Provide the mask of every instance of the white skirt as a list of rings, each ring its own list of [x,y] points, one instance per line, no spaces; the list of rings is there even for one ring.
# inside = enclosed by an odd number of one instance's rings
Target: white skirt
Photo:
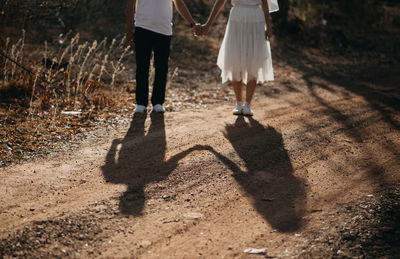
[[[248,81],[255,80],[259,83],[274,80],[272,61],[271,55],[270,44],[265,38],[265,18],[262,9],[258,6],[240,6],[236,5],[231,9],[229,18],[224,37],[218,55],[217,64],[222,71],[222,83],[229,81],[242,81],[246,84]]]

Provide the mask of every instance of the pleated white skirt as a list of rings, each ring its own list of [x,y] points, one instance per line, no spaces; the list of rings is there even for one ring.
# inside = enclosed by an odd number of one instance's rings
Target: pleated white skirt
[[[221,75],[223,84],[227,81],[242,81],[246,84],[248,81],[255,80],[259,83],[274,80],[270,44],[265,38],[265,18],[262,9],[258,6],[244,6],[234,6],[231,10],[223,41],[218,54],[217,64],[222,71]]]

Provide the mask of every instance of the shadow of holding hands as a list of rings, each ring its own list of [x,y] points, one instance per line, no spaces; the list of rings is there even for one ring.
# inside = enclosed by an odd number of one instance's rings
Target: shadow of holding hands
[[[233,146],[234,150],[245,163],[246,170],[244,171],[234,162],[208,145],[196,145],[166,160],[165,156],[166,148],[166,139],[164,119],[164,114],[151,113],[151,126],[145,135],[145,125],[146,115],[134,115],[129,129],[124,138],[114,140],[106,157],[105,164],[102,168],[105,180],[110,183],[127,185],[127,189],[120,198],[120,212],[124,214],[138,216],[142,213],[146,198],[145,188],[147,184],[164,180],[178,165],[179,161],[194,150],[207,150],[215,155],[217,159],[222,161],[233,173],[235,179],[250,198],[254,207],[275,230],[282,232],[293,232],[302,227],[302,218],[305,212],[305,204],[306,200],[304,187],[304,183],[293,175],[293,169],[287,152],[284,148],[281,134],[271,127],[266,128],[254,119],[250,118],[247,124],[243,117],[239,116],[234,124],[226,126],[225,136]]]
[[[119,206],[120,212],[124,214],[137,216],[141,215],[145,203],[146,197],[144,190],[147,184],[164,180],[177,167],[179,160],[183,158],[192,151],[202,148],[196,146],[186,150],[172,157],[169,160],[165,161],[166,141],[164,115],[160,113],[150,113],[151,124],[146,135],[145,133],[145,123],[147,114],[135,114],[133,118],[129,129],[123,139],[115,139],[112,144],[107,154],[104,165],[102,169],[106,182],[117,184],[123,184],[127,185],[127,190],[120,198],[120,204]]]
[[[305,214],[306,196],[303,180],[294,176],[294,171],[288,153],[284,148],[282,135],[271,127],[265,127],[250,116],[248,124],[243,116],[239,116],[234,124],[226,126],[225,136],[231,143],[235,151],[245,163],[246,171],[244,171],[228,158],[211,148],[208,149],[217,156],[233,173],[235,179],[243,189],[245,193],[249,196],[254,208],[258,211],[273,228],[280,232],[293,232],[298,230],[304,225],[303,218]]]

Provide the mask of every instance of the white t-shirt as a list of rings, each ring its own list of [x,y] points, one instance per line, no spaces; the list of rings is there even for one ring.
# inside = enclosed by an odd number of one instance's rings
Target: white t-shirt
[[[232,5],[241,5],[254,6],[259,5],[263,2],[260,0],[232,0]],[[270,13],[271,12],[275,12],[279,10],[278,0],[268,0],[268,5]]]
[[[172,35],[172,28],[173,6],[173,0],[136,0],[135,26],[150,30],[161,34],[168,35]]]
[[[260,5],[262,1],[260,0],[232,0],[232,5],[248,5],[246,6]]]

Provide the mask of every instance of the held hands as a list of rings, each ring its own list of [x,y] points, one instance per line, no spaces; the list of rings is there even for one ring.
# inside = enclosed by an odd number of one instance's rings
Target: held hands
[[[211,28],[211,27],[208,23],[201,25],[198,23],[196,23],[192,28],[194,36],[198,37],[201,36],[207,36]],[[267,29],[265,32],[265,39],[269,41],[270,39],[271,41],[272,34],[270,29]]]
[[[201,36],[201,27],[200,23],[194,23],[196,24],[192,27],[193,35],[197,37],[197,36]]]
[[[201,28],[202,36],[207,36],[210,30],[210,25],[206,24],[202,24],[204,25],[201,25]]]
[[[209,33],[210,29],[210,26],[206,24],[201,25],[198,23],[196,23],[192,28],[194,36],[198,37],[201,36],[205,36]]]

